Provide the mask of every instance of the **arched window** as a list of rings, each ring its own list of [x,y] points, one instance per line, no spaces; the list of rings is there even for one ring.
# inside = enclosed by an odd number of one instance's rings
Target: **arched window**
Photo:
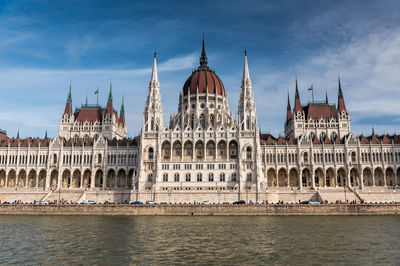
[[[253,174],[249,173],[247,175],[247,182],[251,182],[252,180],[252,175]]]
[[[207,145],[207,156],[215,156],[215,146],[213,142],[208,142]]]
[[[168,182],[168,175],[169,174],[165,173],[163,175],[163,182]]]
[[[163,143],[162,147],[162,151],[163,159],[166,160],[170,159],[170,156],[171,146],[169,142],[164,142],[166,143]]]
[[[89,137],[86,133],[84,137],[84,142],[87,143],[89,139]]]
[[[236,173],[232,173],[231,178],[232,182],[236,182],[237,180],[237,174]]]
[[[309,137],[312,141],[314,139],[315,135],[314,131],[313,133],[312,131],[309,135]]]
[[[176,173],[174,176],[174,180],[175,182],[179,182],[179,173]]]
[[[251,147],[247,147],[246,152],[246,159],[251,159],[252,157],[252,151]]]
[[[148,151],[148,158],[149,160],[153,160],[154,154],[153,148],[151,146]]]
[[[237,157],[237,146],[235,142],[233,140],[229,145],[229,153],[230,159],[236,159]]]
[[[221,182],[225,182],[225,173],[221,173],[220,176],[220,180]]]
[[[214,116],[212,113],[210,116],[210,122],[211,126],[215,127],[214,126]]]
[[[79,139],[79,136],[78,135],[74,135],[74,142],[77,143]]]
[[[326,137],[326,133],[324,132],[323,131],[320,135],[320,140],[323,141],[324,141],[325,137]]]
[[[205,130],[205,119],[204,114],[201,114],[200,117],[200,124],[203,130],[204,128]]]
[[[202,175],[203,174],[199,173],[197,175],[197,180],[198,182],[202,182]]]
[[[94,136],[95,141],[97,141],[97,140],[99,136],[100,135],[96,134]]]
[[[148,182],[152,182],[153,178],[153,174],[151,172],[148,176]]]
[[[192,130],[194,127],[194,114],[191,115],[190,124]]]
[[[356,153],[353,151],[351,154],[351,158],[352,162],[356,162]]]
[[[53,163],[56,164],[57,162],[57,156],[55,153],[53,156]]]
[[[186,181],[189,182],[191,181],[191,175],[192,174],[188,173],[186,175]]]
[[[337,135],[336,132],[332,132],[331,135],[331,140],[334,141],[335,140]]]
[[[101,164],[102,160],[102,155],[100,154],[98,154],[98,163]]]
[[[249,116],[247,116],[246,123],[246,129],[250,130],[250,120]]]
[[[214,181],[214,174],[213,173],[209,173],[209,181],[212,182]]]
[[[305,151],[303,155],[304,163],[308,163],[308,153],[306,152]]]

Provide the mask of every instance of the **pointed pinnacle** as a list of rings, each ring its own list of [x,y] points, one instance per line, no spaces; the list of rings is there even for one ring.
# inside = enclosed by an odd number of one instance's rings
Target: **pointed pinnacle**
[[[341,98],[343,98],[343,95],[341,86],[340,77],[338,79],[339,95],[337,95]]]
[[[124,96],[122,96],[121,110],[120,112],[124,112]]]
[[[200,60],[200,66],[206,67],[208,63],[207,60],[206,52],[205,51],[205,47],[204,34],[203,32],[202,45],[202,50]]]
[[[289,93],[288,92],[288,97],[287,110],[290,111],[291,109],[290,101],[289,97]]]
[[[71,103],[72,102],[71,89],[71,83],[70,81],[69,91],[68,95],[67,102]]]
[[[110,82],[110,87],[108,99],[108,102],[112,102],[112,82]]]
[[[295,84],[296,87],[295,98],[299,98],[298,85],[297,76],[296,78],[296,83],[295,81],[296,86]]]

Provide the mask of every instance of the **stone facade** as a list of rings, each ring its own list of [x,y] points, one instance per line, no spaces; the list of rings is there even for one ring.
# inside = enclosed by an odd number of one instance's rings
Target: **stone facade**
[[[260,133],[254,96],[247,57],[245,52],[240,97],[237,116],[233,116],[229,107],[226,89],[216,73],[209,68],[203,41],[200,65],[185,82],[179,97],[177,112],[171,115],[169,123],[165,123],[155,56],[143,117],[141,135],[131,139],[127,138],[123,103],[119,117],[113,108],[111,87],[106,108],[86,105],[72,113],[72,100],[70,92],[60,124],[60,134],[52,139],[29,138],[25,139],[4,137],[0,141],[0,200],[26,198],[54,201],[62,199],[77,201],[87,198],[99,201],[152,200],[169,203],[190,203],[204,201],[218,203],[231,202],[241,199],[254,202],[298,201],[312,199],[334,201],[368,200],[373,201],[396,199],[400,182],[400,135],[384,135],[356,136],[351,132],[350,113],[346,108],[340,80],[338,84],[338,103],[316,102],[301,105],[297,83],[294,108],[288,103],[284,137]]]

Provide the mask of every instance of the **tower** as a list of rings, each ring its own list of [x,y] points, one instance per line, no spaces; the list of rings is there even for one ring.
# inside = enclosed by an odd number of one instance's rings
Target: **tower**
[[[343,94],[341,84],[340,78],[338,78],[338,96],[337,115],[339,131],[338,134],[340,138],[350,133],[350,116],[346,108]]]
[[[260,146],[260,141],[259,130],[256,113],[256,107],[248,65],[247,54],[245,50],[244,60],[243,75],[241,83],[241,91],[238,109],[239,153],[240,184],[240,195],[241,199],[244,199],[245,191],[250,190],[253,185],[256,184],[257,195],[260,189],[259,184],[262,178],[261,168],[257,168],[261,165],[259,160]],[[255,200],[258,201],[257,196]]]
[[[160,133],[163,128],[163,113],[160,92],[160,87],[158,79],[157,63],[156,58],[156,53],[154,53],[153,65],[151,77],[149,84],[149,89],[143,116],[140,144],[140,157],[139,174],[140,180],[136,181],[135,188],[141,192],[143,196],[143,192],[151,192],[155,187],[155,183],[157,179],[159,158],[160,157],[159,146]]]
[[[70,82],[68,95],[65,107],[65,109],[60,121],[60,136],[64,137],[68,139],[72,136],[71,135],[70,128],[74,121],[74,117],[72,109],[72,103],[71,88],[71,84]]]

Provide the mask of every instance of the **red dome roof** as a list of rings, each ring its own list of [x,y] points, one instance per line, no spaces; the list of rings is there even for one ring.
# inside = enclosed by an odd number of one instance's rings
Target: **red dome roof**
[[[204,38],[203,36],[202,50],[200,60],[200,65],[197,70],[193,72],[191,76],[187,79],[183,87],[183,95],[187,96],[190,90],[190,94],[194,94],[198,93],[203,94],[207,93],[207,87],[209,94],[214,94],[224,96],[225,94],[225,90],[221,80],[207,65],[208,63],[205,50]]]
[[[190,94],[196,94],[198,89],[198,93],[206,93],[208,87],[208,93],[211,94],[221,95],[221,96],[225,95],[225,90],[222,82],[218,76],[214,72],[207,68],[200,68],[193,73],[186,81],[183,87],[183,95],[186,96],[190,89]]]

